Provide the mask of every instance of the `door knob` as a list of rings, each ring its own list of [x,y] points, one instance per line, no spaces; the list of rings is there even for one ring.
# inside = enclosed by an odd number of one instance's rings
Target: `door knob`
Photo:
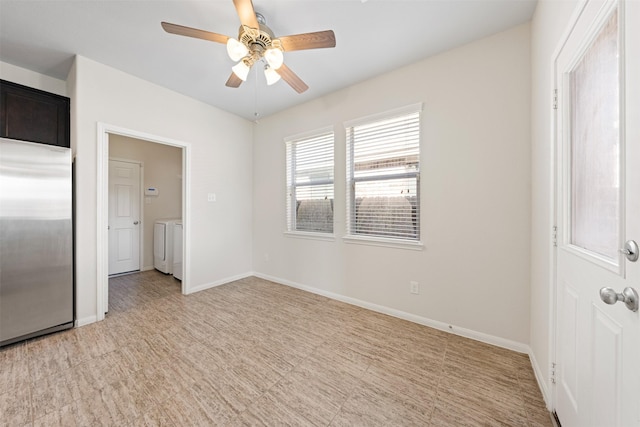
[[[640,253],[638,248],[638,244],[633,240],[628,240],[625,244],[624,248],[620,249],[620,252],[626,256],[629,261],[634,262],[639,259]]]
[[[604,287],[600,289],[600,296],[601,300],[607,304],[614,304],[619,301],[624,302],[628,309],[634,312],[638,311],[639,305],[639,298],[638,294],[636,290],[630,287],[625,288],[622,293],[618,293],[612,288],[608,287]]]
[[[139,221],[134,221],[133,223],[134,225],[138,225],[139,223]]]

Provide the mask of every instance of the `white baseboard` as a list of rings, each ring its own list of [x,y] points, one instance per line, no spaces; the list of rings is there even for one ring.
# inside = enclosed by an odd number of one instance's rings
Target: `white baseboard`
[[[460,327],[409,313],[399,310],[327,291],[293,282],[288,280],[254,272],[254,276],[323,296],[336,300],[409,321],[430,327],[489,344],[526,354],[530,354],[530,347],[526,344],[494,336],[480,332]]]
[[[83,318],[77,319],[76,318],[75,325],[77,327],[79,327],[93,323],[94,323],[98,320],[96,315],[91,315],[93,316],[88,316]]]
[[[547,408],[550,412],[552,409],[552,398],[549,391],[548,384],[543,375],[539,365],[532,351],[529,351],[529,356],[533,369],[537,382],[543,396]]]
[[[215,287],[229,283],[238,280],[253,276],[254,275],[252,272],[248,272],[242,274],[222,279],[218,280],[214,282],[197,286],[186,290],[185,294],[189,295],[194,293]]]
[[[155,268],[152,264],[152,266],[143,266],[140,271],[149,271],[154,269]]]

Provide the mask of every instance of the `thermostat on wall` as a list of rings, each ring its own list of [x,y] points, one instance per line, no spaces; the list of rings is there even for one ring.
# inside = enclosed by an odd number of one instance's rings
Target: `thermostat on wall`
[[[153,187],[149,187],[145,189],[145,195],[148,196],[158,196],[159,192],[157,188]]]

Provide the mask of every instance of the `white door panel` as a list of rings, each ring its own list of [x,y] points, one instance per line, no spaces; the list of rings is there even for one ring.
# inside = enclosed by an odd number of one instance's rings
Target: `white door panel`
[[[133,234],[131,229],[122,229],[114,231],[116,235],[117,233],[116,243],[118,247],[116,255],[117,257],[116,262],[125,262],[129,260],[133,257],[134,250],[133,245]]]
[[[561,397],[566,400],[561,403],[570,407],[573,411],[577,411],[578,378],[577,365],[577,337],[576,332],[578,320],[578,292],[569,283],[565,281],[562,288],[563,289],[562,304],[560,311],[561,317],[558,322],[562,327],[560,334],[560,356],[559,363],[566,368],[559,371],[558,380],[559,386],[563,388],[563,393]]]
[[[140,193],[141,189],[140,178],[140,165],[136,163],[110,160],[109,165],[109,275],[139,270],[140,266]]]
[[[640,427],[640,313],[629,310],[621,301],[610,306],[601,300],[599,290],[609,286],[619,293],[626,287],[640,288],[640,262],[629,262],[619,251],[628,239],[640,241],[640,145],[640,43],[640,1],[594,1],[586,2],[556,61],[556,82],[559,96],[556,117],[558,156],[558,226],[556,318],[557,336],[556,354],[557,370],[555,409],[563,427],[583,426]]]
[[[115,185],[114,188],[116,195],[115,199],[116,205],[115,211],[118,218],[124,218],[132,216],[132,197],[135,195],[132,195],[132,185]]]

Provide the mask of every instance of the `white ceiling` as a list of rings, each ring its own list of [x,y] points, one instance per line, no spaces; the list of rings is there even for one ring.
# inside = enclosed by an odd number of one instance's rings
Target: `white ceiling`
[[[0,0],[0,61],[5,62],[60,79],[66,79],[74,54],[78,54],[251,120],[258,114],[263,117],[452,48],[531,20],[537,0],[253,0],[255,10],[265,16],[268,25],[277,36],[332,29],[336,36],[336,48],[285,52],[285,63],[309,85],[310,89],[301,96],[282,81],[267,87],[263,74],[252,71],[247,81],[238,89],[226,88],[225,83],[231,72],[232,61],[227,57],[225,45],[192,38],[168,34],[161,29],[160,22],[165,21],[237,37],[239,22],[232,0],[187,1],[169,0],[48,0],[42,1]]]

